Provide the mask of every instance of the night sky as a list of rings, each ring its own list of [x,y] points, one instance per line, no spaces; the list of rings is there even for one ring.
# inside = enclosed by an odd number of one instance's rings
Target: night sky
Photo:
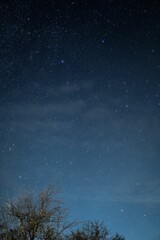
[[[56,185],[62,189],[65,205],[69,210],[71,219],[88,220],[102,220],[111,231],[123,234],[127,240],[160,240],[160,234],[160,16],[160,1],[113,0],[69,1],[38,0],[18,1],[5,1],[1,6],[1,25],[0,86],[0,174],[1,202],[11,196],[15,196],[25,189],[31,188],[35,191],[49,185]]]

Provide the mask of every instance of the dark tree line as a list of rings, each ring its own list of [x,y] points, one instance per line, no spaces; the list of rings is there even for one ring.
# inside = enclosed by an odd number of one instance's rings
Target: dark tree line
[[[88,222],[84,223],[81,227],[77,228],[78,223],[74,222],[67,222],[67,212],[62,207],[62,203],[56,198],[57,190],[48,188],[47,190],[41,192],[37,198],[34,198],[33,194],[29,193],[21,196],[15,200],[11,200],[7,202],[4,206],[0,208],[0,240],[125,240],[123,236],[117,234],[114,236],[110,236],[109,232],[103,223],[95,222]]]

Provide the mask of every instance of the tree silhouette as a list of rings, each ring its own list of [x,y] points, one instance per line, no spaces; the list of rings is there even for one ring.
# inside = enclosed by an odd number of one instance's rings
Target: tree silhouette
[[[125,240],[125,239],[121,234],[120,236],[117,232],[117,234],[110,239],[112,240]]]
[[[9,201],[0,211],[0,239],[10,239],[14,240],[15,239],[32,240],[36,239],[53,240],[51,239],[57,240],[62,239],[64,234],[65,230],[71,227],[74,223],[66,223],[66,211],[62,207],[60,201],[56,199],[57,190],[49,188],[47,190],[43,191],[39,194],[38,199],[34,199],[32,194],[28,193],[22,196],[14,201],[14,200]]]
[[[107,229],[103,224],[104,223],[94,222],[88,222],[84,224],[81,229],[75,230],[77,231],[72,231],[69,237],[69,240],[106,240],[107,236],[109,236],[109,231]]]
[[[53,188],[49,188],[46,190],[41,192],[36,199],[33,194],[29,193],[25,194],[21,196],[15,200],[11,200],[6,203],[0,210],[0,240],[125,240],[124,237],[118,234],[110,237],[108,229],[104,225],[103,223],[90,221],[83,224],[81,228],[75,229],[76,222],[67,222],[67,214],[66,210],[62,207],[62,203],[57,198],[57,191]]]

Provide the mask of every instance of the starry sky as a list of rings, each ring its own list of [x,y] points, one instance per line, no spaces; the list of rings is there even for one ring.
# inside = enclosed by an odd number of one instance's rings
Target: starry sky
[[[118,232],[124,235],[129,240],[160,240],[160,43],[160,2],[155,0],[150,1],[94,0],[90,1],[70,0],[39,0],[17,1],[5,1],[1,6],[1,26],[0,85],[0,176],[1,202],[7,198],[16,195],[26,188],[41,189],[45,186],[54,184],[62,189],[64,202],[69,209],[71,219],[92,220],[102,220],[112,232]]]

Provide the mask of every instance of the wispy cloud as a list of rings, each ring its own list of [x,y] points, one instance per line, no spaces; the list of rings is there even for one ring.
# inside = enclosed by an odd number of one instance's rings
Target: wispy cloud
[[[106,174],[110,171],[110,175],[106,184],[97,182],[89,177],[75,173],[86,182],[84,189],[80,189],[77,184],[77,196],[81,195],[82,198],[94,199],[98,201],[114,201],[140,203],[159,203],[160,195],[160,184],[157,173],[153,174],[156,169],[155,162],[157,162],[158,152],[158,145],[160,138],[158,132],[160,128],[160,124],[157,119],[153,117],[154,110],[151,106],[147,108],[146,106],[135,103],[130,105],[126,105],[127,100],[121,99],[118,96],[114,98],[108,94],[102,104],[98,92],[92,82],[81,82],[81,84],[76,83],[70,86],[63,84],[58,87],[41,89],[41,94],[47,96],[44,102],[40,103],[33,97],[33,101],[20,103],[16,101],[9,105],[4,104],[1,108],[1,114],[0,119],[1,123],[1,131],[12,135],[12,139],[18,136],[18,139],[22,139],[23,144],[28,145],[28,140],[40,142],[57,147],[61,147],[65,146],[73,151],[76,159],[77,150],[84,149],[89,152],[94,152],[96,146],[96,150],[104,158],[104,152],[109,164],[109,169]],[[102,167],[97,162],[97,169],[101,168],[103,176],[107,167]],[[75,178],[74,173],[70,173],[70,178],[73,183]],[[96,96],[95,104],[90,104],[90,100]],[[85,90],[93,92],[91,94],[82,94]],[[79,96],[71,98],[71,95],[78,92]],[[114,169],[110,170],[113,161],[115,165]],[[61,95],[65,95],[65,101],[61,100]],[[18,99],[21,92],[15,92]],[[32,86],[36,92],[37,85]],[[85,194],[81,193],[85,190]],[[150,178],[151,174],[154,177]]]
[[[112,183],[107,185],[99,185],[97,184],[93,186],[89,185],[89,184],[82,188],[78,188],[78,186],[74,189],[75,191],[75,195],[71,197],[77,200],[80,198],[84,200],[91,201],[106,202],[128,203],[137,204],[160,204],[159,200],[160,198],[160,180],[156,180],[149,182],[149,181],[145,183],[144,182],[138,187],[137,183],[132,183],[128,181],[128,176],[126,176],[126,183],[120,180],[116,184]]]

